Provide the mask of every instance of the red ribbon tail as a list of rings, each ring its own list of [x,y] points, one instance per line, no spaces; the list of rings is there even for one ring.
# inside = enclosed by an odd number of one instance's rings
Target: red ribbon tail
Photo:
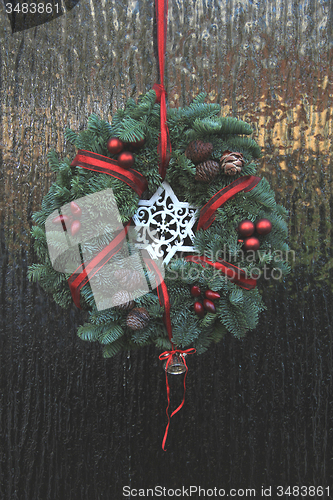
[[[166,451],[165,445],[166,443],[170,423],[169,409],[170,403],[170,389],[168,381],[168,375],[167,368],[171,361],[171,355],[167,360],[167,362],[165,370],[166,381],[167,399],[167,404],[166,413],[168,421],[162,443],[162,447],[163,451]]]
[[[159,359],[162,360],[167,358],[167,362],[165,367],[166,375],[167,403],[166,413],[168,421],[165,431],[164,436],[162,443],[162,447],[163,451],[167,451],[166,450],[165,446],[167,438],[170,425],[170,419],[178,412],[179,412],[184,405],[185,401],[186,387],[186,380],[188,369],[185,358],[185,354],[192,354],[197,351],[193,348],[189,348],[191,349],[183,350],[174,349],[171,351],[167,351],[160,354]],[[168,379],[168,374],[167,369],[171,362],[173,355],[179,353],[183,361],[186,369],[183,382],[184,388],[183,398],[181,403],[169,416],[170,398],[170,389]]]
[[[181,403],[172,413],[170,417],[170,418],[174,416],[184,405],[185,401],[186,387],[186,379],[188,371],[188,369],[184,355],[181,355],[182,358],[186,369],[183,382],[184,388],[183,399]]]

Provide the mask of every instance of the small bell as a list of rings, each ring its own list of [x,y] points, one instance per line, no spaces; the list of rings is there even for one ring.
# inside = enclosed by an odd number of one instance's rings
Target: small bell
[[[186,372],[186,367],[182,356],[178,354],[174,354],[171,356],[171,360],[167,367],[168,360],[164,363],[163,367],[165,371],[170,374],[181,374],[185,372]],[[182,355],[185,356],[185,354]]]

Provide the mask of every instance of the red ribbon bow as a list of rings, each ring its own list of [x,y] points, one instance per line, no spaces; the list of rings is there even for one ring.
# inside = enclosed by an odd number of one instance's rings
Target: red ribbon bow
[[[186,378],[188,370],[185,358],[186,354],[193,354],[197,351],[194,347],[186,350],[178,349],[173,349],[169,351],[164,352],[159,355],[159,359],[163,361],[166,359],[166,364],[165,368],[166,380],[167,398],[168,404],[167,403],[166,413],[168,420],[162,444],[162,449],[166,452],[165,445],[166,441],[170,424],[170,420],[183,406],[185,401],[186,385]],[[169,415],[170,397],[170,389],[168,381],[168,372],[167,370],[169,365],[171,364],[172,358],[175,354],[179,354],[183,361],[186,369],[184,377],[184,390],[183,399],[180,405]]]

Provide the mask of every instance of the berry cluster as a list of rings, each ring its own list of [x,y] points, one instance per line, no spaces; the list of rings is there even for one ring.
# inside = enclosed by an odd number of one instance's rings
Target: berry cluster
[[[54,224],[62,224],[63,230],[67,232],[67,228],[70,224],[70,231],[72,236],[75,236],[81,228],[81,224],[80,220],[82,213],[82,211],[78,204],[73,200],[70,204],[70,208],[72,215],[69,216],[65,215],[60,215],[54,218],[53,221]]]
[[[216,313],[216,309],[215,305],[213,301],[219,299],[220,295],[218,293],[211,290],[206,290],[204,294],[204,299],[202,300],[201,291],[200,287],[194,284],[191,288],[191,296],[198,298],[200,297],[201,301],[197,300],[194,304],[194,310],[197,315],[202,318],[205,314],[205,311],[212,313]]]
[[[145,143],[145,139],[133,142],[122,142],[119,138],[115,137],[111,137],[107,143],[107,148],[109,152],[113,155],[118,155],[117,160],[119,164],[122,168],[128,169],[133,166],[135,161],[134,156],[131,151],[141,148]]]
[[[251,250],[255,251],[259,249],[260,245],[260,240],[253,234],[255,233],[258,235],[266,235],[270,233],[272,229],[272,223],[267,219],[264,218],[259,220],[255,223],[249,220],[244,220],[238,224],[238,232],[240,236],[245,239],[238,239],[239,242],[243,243],[243,248],[247,251]]]

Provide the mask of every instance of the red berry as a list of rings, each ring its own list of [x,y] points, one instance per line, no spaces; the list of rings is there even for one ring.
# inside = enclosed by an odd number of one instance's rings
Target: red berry
[[[268,219],[264,218],[257,221],[255,226],[256,230],[259,235],[267,235],[272,229],[272,224]]]
[[[211,290],[207,290],[205,293],[205,297],[210,300],[216,300],[220,298],[220,294]]]
[[[191,295],[195,297],[199,297],[201,295],[201,291],[199,287],[200,286],[193,285],[191,288]]]
[[[73,200],[70,204],[71,213],[77,217],[81,217],[82,213],[82,211],[78,204],[74,201]]]
[[[63,225],[71,219],[66,215],[58,215],[58,216],[54,218],[52,222],[55,224],[63,224]]]
[[[107,147],[108,151],[112,154],[116,154],[120,153],[123,149],[124,145],[122,141],[118,138],[116,137],[112,137],[108,140],[107,145]]]
[[[205,313],[204,308],[201,302],[195,302],[194,305],[194,310],[196,314],[200,317],[203,317]]]
[[[250,237],[246,239],[245,240],[243,246],[244,250],[248,251],[250,250],[255,251],[259,249],[260,245],[258,238],[254,237]]]
[[[118,159],[119,166],[120,166],[123,168],[128,169],[132,167],[134,163],[134,158],[133,154],[127,151],[123,151],[123,152],[119,154]]]
[[[240,235],[244,237],[248,237],[252,235],[253,234],[255,230],[255,226],[253,222],[249,220],[244,220],[238,224],[238,231]]]
[[[71,235],[74,236],[78,233],[81,227],[81,224],[79,220],[74,220],[71,225]]]
[[[212,313],[216,313],[216,309],[214,304],[211,300],[207,299],[204,299],[203,304],[204,307],[207,311]]]

